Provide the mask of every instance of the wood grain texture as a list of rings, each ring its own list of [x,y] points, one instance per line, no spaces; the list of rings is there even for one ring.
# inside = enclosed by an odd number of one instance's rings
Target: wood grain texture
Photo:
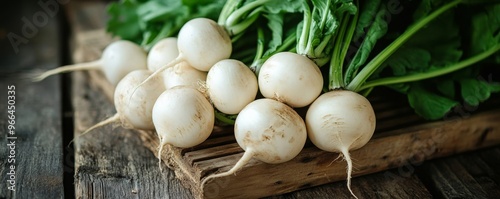
[[[60,78],[56,76],[40,82],[32,83],[29,78],[33,73],[57,67],[60,63],[61,56],[60,51],[60,39],[59,24],[56,18],[50,18],[44,27],[37,30],[37,34],[32,36],[28,43],[19,44],[19,50],[16,54],[11,45],[1,46],[0,71],[0,177],[0,198],[64,198],[63,173],[63,157],[61,113],[61,89]],[[31,3],[24,1],[24,4],[18,2],[2,6],[2,11],[9,19],[2,19],[2,30],[13,30],[15,34],[20,34],[22,24],[17,21],[25,16],[30,16],[40,8],[35,2]],[[6,139],[8,127],[8,85],[15,86],[15,103],[15,135],[10,135],[18,139]],[[15,166],[15,179],[16,183],[15,192],[8,190],[8,184],[7,179],[11,179],[9,174],[11,166]],[[15,163],[8,162],[10,154],[15,155]],[[15,146],[13,150],[7,144],[14,142]],[[2,44],[10,44],[6,38]]]
[[[7,99],[7,85],[16,85],[16,99],[16,140],[6,140],[7,118],[7,114],[3,114],[0,118],[0,126],[4,129],[0,138],[0,142],[3,148],[0,152],[0,166],[1,179],[5,179],[0,182],[0,198],[64,198],[63,179],[63,151],[61,131],[61,121],[60,92],[58,79],[57,77],[38,83],[27,83],[20,80],[4,79],[0,80],[0,85],[1,91],[0,96],[1,100]],[[7,142],[15,141],[15,164],[16,193],[12,192],[7,189],[7,178],[8,168],[11,164],[7,163],[8,149]],[[0,113],[7,113],[7,106],[0,107]],[[0,103],[7,104],[6,100]]]
[[[425,163],[420,167],[417,168],[417,172],[435,196],[443,198],[497,198],[500,194],[500,165],[500,147],[477,151],[473,153],[466,153],[458,155],[452,157],[448,157]]]
[[[161,172],[158,166],[158,161],[148,148],[144,147],[136,132],[124,129],[118,124],[110,125],[97,129],[86,135],[79,137],[79,133],[96,123],[116,113],[110,100],[97,85],[102,84],[98,81],[90,81],[87,74],[101,74],[99,70],[89,72],[78,72],[73,75],[73,104],[75,112],[75,184],[75,193],[77,198],[192,198],[190,192],[185,190],[175,178],[174,172],[165,168]],[[72,25],[73,37],[72,57],[74,62],[83,62],[98,59],[104,47],[111,41],[111,37],[102,30],[104,22],[104,4],[100,2],[71,2],[68,8],[68,15]]]
[[[172,171],[164,169],[160,171],[158,161],[148,149],[144,147],[136,132],[124,129],[117,124],[108,125],[97,129],[83,136],[79,136],[81,132],[101,120],[113,115],[115,111],[111,102],[95,87],[88,83],[88,77],[80,72],[73,74],[73,101],[75,113],[75,134],[76,138],[74,142],[75,150],[75,193],[77,198],[191,198],[190,193],[185,190],[175,178]]]

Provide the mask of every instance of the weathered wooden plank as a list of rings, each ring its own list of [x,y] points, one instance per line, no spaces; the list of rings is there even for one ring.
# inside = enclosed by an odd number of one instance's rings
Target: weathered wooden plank
[[[190,193],[183,188],[179,181],[175,179],[174,172],[166,169],[160,170],[158,166],[158,161],[148,148],[144,147],[136,132],[124,129],[115,124],[99,128],[87,135],[79,136],[81,132],[101,120],[114,114],[115,110],[111,102],[96,85],[99,84],[88,79],[87,72],[78,72],[73,75],[73,103],[75,114],[75,194],[77,198],[191,198]],[[95,26],[102,27],[102,20],[103,8],[102,3],[71,2],[68,11],[75,35],[74,45],[76,49],[72,58],[77,62],[89,61],[98,58],[105,45],[110,41],[109,37],[101,31],[93,31]],[[90,73],[101,74],[97,70]],[[79,23],[85,20],[89,23]],[[106,43],[100,42],[104,38]],[[88,40],[94,41],[88,44]],[[78,34],[83,32],[87,34]]]
[[[497,169],[500,168],[500,147],[478,151],[473,153],[466,153],[436,160],[431,162],[427,162],[417,169],[418,174],[431,189],[434,195],[441,198],[495,198],[500,196],[500,171]]]
[[[3,101],[0,110],[2,114],[0,124],[3,130],[0,140],[4,149],[0,150],[0,166],[0,172],[3,180],[0,183],[0,198],[37,198],[41,197],[54,198],[64,198],[63,179],[63,154],[61,122],[60,92],[58,78],[50,79],[40,83],[28,83],[17,80],[2,77],[0,81],[0,86],[1,90],[0,97]],[[8,118],[7,113],[7,91],[8,85],[14,85],[16,101],[15,104],[15,135],[7,135]],[[15,193],[7,189],[11,184],[6,180],[15,178]],[[14,175],[8,175],[11,166],[15,166]],[[7,136],[16,137],[16,139],[8,139]],[[6,145],[14,143],[10,146]]]
[[[64,198],[63,175],[63,161],[61,101],[61,86],[59,77],[52,77],[42,82],[32,83],[27,78],[35,71],[46,70],[59,66],[61,57],[60,50],[60,37],[58,17],[48,18],[43,27],[35,27],[37,32],[30,35],[28,43],[19,43],[17,53],[5,35],[9,32],[23,36],[21,19],[25,16],[28,20],[37,12],[41,12],[36,2],[18,1],[7,3],[1,7],[2,16],[9,16],[0,18],[2,26],[2,39],[0,50],[0,139],[1,146],[0,153],[0,198]],[[16,128],[10,131],[8,124],[12,124]],[[14,111],[9,113],[8,110]]]
[[[360,198],[432,198],[432,196],[423,185],[419,179],[414,175],[404,176],[399,174],[396,169],[378,173],[363,177],[356,178],[352,183],[353,192]],[[268,199],[303,198],[353,198],[349,191],[347,190],[345,182],[339,182],[335,183],[327,184],[316,187],[293,192],[282,195],[267,197]]]
[[[124,129],[116,124],[102,127],[93,131],[86,135],[79,136],[81,132],[101,120],[114,114],[113,104],[101,94],[99,90],[86,83],[88,79],[79,72],[74,74],[73,87],[73,101],[75,113],[75,139],[74,143],[75,149],[75,193],[77,198],[169,198],[191,198],[189,192],[184,189],[178,180],[172,180],[175,174],[169,170],[159,171],[158,161],[150,151],[144,147],[136,132]]]

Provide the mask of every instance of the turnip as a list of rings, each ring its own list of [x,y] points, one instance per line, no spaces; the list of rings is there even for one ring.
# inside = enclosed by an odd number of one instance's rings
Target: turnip
[[[237,116],[234,127],[235,138],[240,147],[245,151],[240,160],[228,171],[211,175],[205,178],[202,182],[202,186],[209,180],[214,178],[226,176],[233,174],[239,170],[253,158],[255,158],[266,163],[275,164],[286,162],[297,156],[304,146],[306,141],[307,135],[305,123],[295,110],[288,106],[275,100],[263,98],[254,101],[247,105]]]
[[[153,72],[146,70],[135,70],[126,75],[118,84],[115,89],[114,96],[114,105],[117,112],[115,115],[105,120],[100,122],[83,132],[82,135],[87,133],[96,128],[115,122],[120,122],[123,127],[145,130],[155,130],[152,119],[152,110],[156,100],[165,89],[165,88],[161,79],[155,79],[143,85],[133,94],[135,96],[130,96],[136,87]]]
[[[165,86],[162,83],[161,78],[154,79],[143,85],[131,96],[133,89],[153,73],[148,70],[136,70],[127,75],[117,86],[114,95],[114,102],[117,112],[120,116],[122,124],[128,124],[132,128],[146,130],[155,130],[152,119],[152,109],[157,99],[162,92],[166,90]]]
[[[163,39],[159,41],[152,47],[148,53],[147,58],[147,66],[149,70],[154,71],[163,66],[166,65],[178,57],[179,53],[177,46],[177,38],[173,37],[169,37]]]
[[[209,71],[206,80],[206,85],[208,94],[214,106],[220,111],[226,114],[237,114],[248,104],[254,100],[257,94],[258,88],[257,79],[255,75],[245,64],[240,61],[232,59],[228,59],[217,62]]]
[[[307,57],[291,52],[281,52],[275,54],[263,63],[258,76],[259,89],[264,97],[275,99],[295,108],[307,106],[313,102],[321,93],[323,86],[323,77],[317,65]]]
[[[136,44],[126,40],[119,40],[112,43],[105,48],[100,59],[90,62],[64,66],[60,67],[44,72],[33,79],[35,81],[40,81],[49,76],[60,73],[81,70],[101,70],[104,74],[106,78],[111,84],[116,85],[125,75],[134,70],[147,69],[146,62],[147,56],[145,51],[141,47]]]
[[[211,133],[214,127],[215,118],[214,113],[214,108],[201,92],[193,88],[186,86],[177,86],[163,92],[158,98],[154,105],[152,113],[152,117],[155,128],[160,141],[160,147],[158,152],[159,164],[161,169],[161,156],[164,145],[169,144],[174,146],[183,148],[196,146],[206,140]]]
[[[351,181],[352,165],[352,161],[350,157],[349,151],[358,149],[364,146],[371,138],[375,130],[376,123],[374,111],[369,101],[363,96],[355,92],[344,90],[334,90],[323,94],[314,101],[309,108],[306,114],[306,125],[309,138],[315,146],[325,151],[341,153],[344,157],[347,163],[347,186],[352,195],[355,196],[350,187]]]
[[[200,71],[192,67],[186,62],[182,62],[172,67],[167,68],[163,73],[163,81],[167,90],[176,86],[183,85],[198,89],[200,87],[200,83],[205,82],[207,76],[207,72]]]
[[[214,64],[223,59],[226,59],[230,57],[232,50],[232,43],[229,35],[222,26],[218,25],[215,21],[207,18],[196,18],[190,20],[183,25],[178,34],[177,45],[179,51],[179,55],[169,63],[160,67],[148,78],[143,82],[145,82],[161,73],[169,67],[174,66],[181,62],[186,62],[191,66],[201,71],[208,71]]]

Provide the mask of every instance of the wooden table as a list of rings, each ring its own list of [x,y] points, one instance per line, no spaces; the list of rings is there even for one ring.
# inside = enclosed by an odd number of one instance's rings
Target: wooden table
[[[165,168],[160,171],[158,161],[152,152],[144,146],[136,131],[125,130],[117,125],[109,125],[77,138],[70,144],[75,132],[80,132],[99,121],[114,114],[114,109],[110,100],[105,97],[97,84],[88,81],[88,73],[84,72],[55,76],[38,83],[28,82],[27,78],[32,72],[56,67],[62,64],[76,62],[97,57],[98,53],[89,55],[89,49],[84,49],[87,53],[82,55],[79,48],[74,48],[80,39],[71,33],[86,31],[90,34],[97,27],[103,27],[105,21],[96,19],[104,19],[104,4],[100,2],[79,2],[75,1],[68,4],[44,25],[38,28],[38,32],[30,38],[28,43],[19,45],[19,50],[16,54],[5,35],[12,32],[22,36],[20,20],[24,17],[30,18],[42,10],[34,3],[10,5],[2,8],[9,14],[7,18],[1,16],[0,35],[2,39],[0,69],[0,119],[1,133],[0,142],[2,146],[0,153],[0,198],[192,198],[192,194],[179,181],[172,170]],[[411,161],[401,167],[356,178],[352,182],[353,191],[361,198],[494,198],[500,196],[500,145],[489,148],[419,163]],[[335,182],[268,198],[351,198],[343,182]],[[9,115],[8,110],[8,88],[11,84],[15,86],[15,134],[8,136]],[[64,19],[73,22],[78,18],[88,18],[85,24],[67,24]],[[8,189],[10,185],[8,180],[11,176],[15,177],[15,192]],[[92,45],[98,50],[104,48],[97,41]],[[15,142],[15,149],[9,150],[10,142]],[[10,164],[9,159],[15,159],[15,164]],[[8,174],[11,170],[15,170],[15,175]],[[8,156],[15,153],[15,158]]]

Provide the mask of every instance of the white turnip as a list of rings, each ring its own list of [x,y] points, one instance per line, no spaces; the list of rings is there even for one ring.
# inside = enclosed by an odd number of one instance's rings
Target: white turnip
[[[169,144],[178,147],[183,148],[196,146],[206,140],[213,130],[215,119],[213,106],[209,102],[202,93],[195,89],[187,86],[177,86],[163,92],[158,98],[153,108],[152,115],[153,122],[158,136],[160,140],[160,147],[158,153],[159,163],[161,163],[161,156],[164,145]]]
[[[321,93],[323,86],[323,77],[317,65],[307,57],[291,52],[281,52],[272,56],[264,62],[259,72],[258,81],[260,91],[264,97],[275,99],[295,108],[307,106],[313,102]]]
[[[145,51],[138,45],[132,42],[125,40],[119,40],[112,43],[105,48],[100,59],[90,62],[64,66],[60,67],[44,72],[33,79],[35,81],[40,81],[52,75],[60,73],[81,70],[101,70],[104,74],[106,78],[112,85],[116,85],[125,75],[134,70],[147,69],[147,61],[146,63],[147,56]]]
[[[114,102],[117,112],[120,116],[123,125],[124,124],[131,125],[126,127],[145,130],[155,130],[152,119],[152,109],[157,99],[166,89],[161,80],[161,78],[155,79],[143,85],[131,96],[134,88],[150,75],[152,72],[148,70],[138,70],[132,72],[123,79],[116,87],[114,95]]]
[[[352,195],[355,196],[350,187],[351,181],[352,165],[352,161],[350,157],[349,151],[358,149],[365,145],[371,138],[375,130],[376,123],[376,119],[374,111],[369,101],[364,97],[358,93],[346,90],[335,90],[323,94],[314,101],[309,108],[306,114],[306,125],[309,138],[315,146],[325,151],[341,153],[348,164],[347,169],[347,182],[348,188]]]
[[[161,73],[169,67],[174,66],[181,62],[186,62],[191,66],[201,71],[208,71],[214,64],[223,59],[229,58],[232,52],[232,43],[229,35],[222,26],[218,25],[215,21],[207,18],[196,18],[190,20],[183,25],[178,34],[177,41],[177,45],[179,52],[179,56],[169,63],[157,69],[149,78],[144,81],[145,82]]]
[[[179,53],[177,45],[177,38],[173,37],[169,37],[163,39],[159,41],[152,47],[148,53],[147,58],[147,66],[150,71],[155,71],[165,65],[166,65],[171,62],[176,58],[178,57]]]
[[[85,134],[96,128],[115,122],[120,122],[123,127],[145,130],[155,130],[152,119],[152,112],[153,106],[160,95],[165,89],[165,88],[161,79],[155,79],[143,85],[137,89],[135,93],[131,96],[136,87],[153,72],[146,70],[135,70],[126,75],[118,84],[115,89],[114,96],[114,105],[117,112],[115,115],[105,120],[100,122],[86,130],[81,135]]]
[[[193,88],[198,89],[202,83],[206,80],[207,76],[207,72],[200,71],[192,67],[186,62],[182,62],[174,66],[167,68],[162,74],[165,87],[168,89],[181,85],[189,86]]]
[[[234,127],[234,131],[236,140],[240,147],[245,151],[241,159],[228,171],[211,175],[205,178],[202,182],[202,186],[209,180],[214,178],[226,176],[233,174],[239,170],[253,158],[255,158],[266,163],[275,164],[286,162],[297,156],[304,146],[307,138],[306,126],[303,120],[294,109],[282,103],[272,99],[265,98],[256,100],[247,105],[238,115]]]
[[[258,91],[258,85],[256,76],[245,64],[240,61],[232,59],[226,59],[216,63],[209,71],[206,80],[206,85],[208,94],[214,106],[220,111],[226,114],[238,114],[244,107],[255,99]]]

